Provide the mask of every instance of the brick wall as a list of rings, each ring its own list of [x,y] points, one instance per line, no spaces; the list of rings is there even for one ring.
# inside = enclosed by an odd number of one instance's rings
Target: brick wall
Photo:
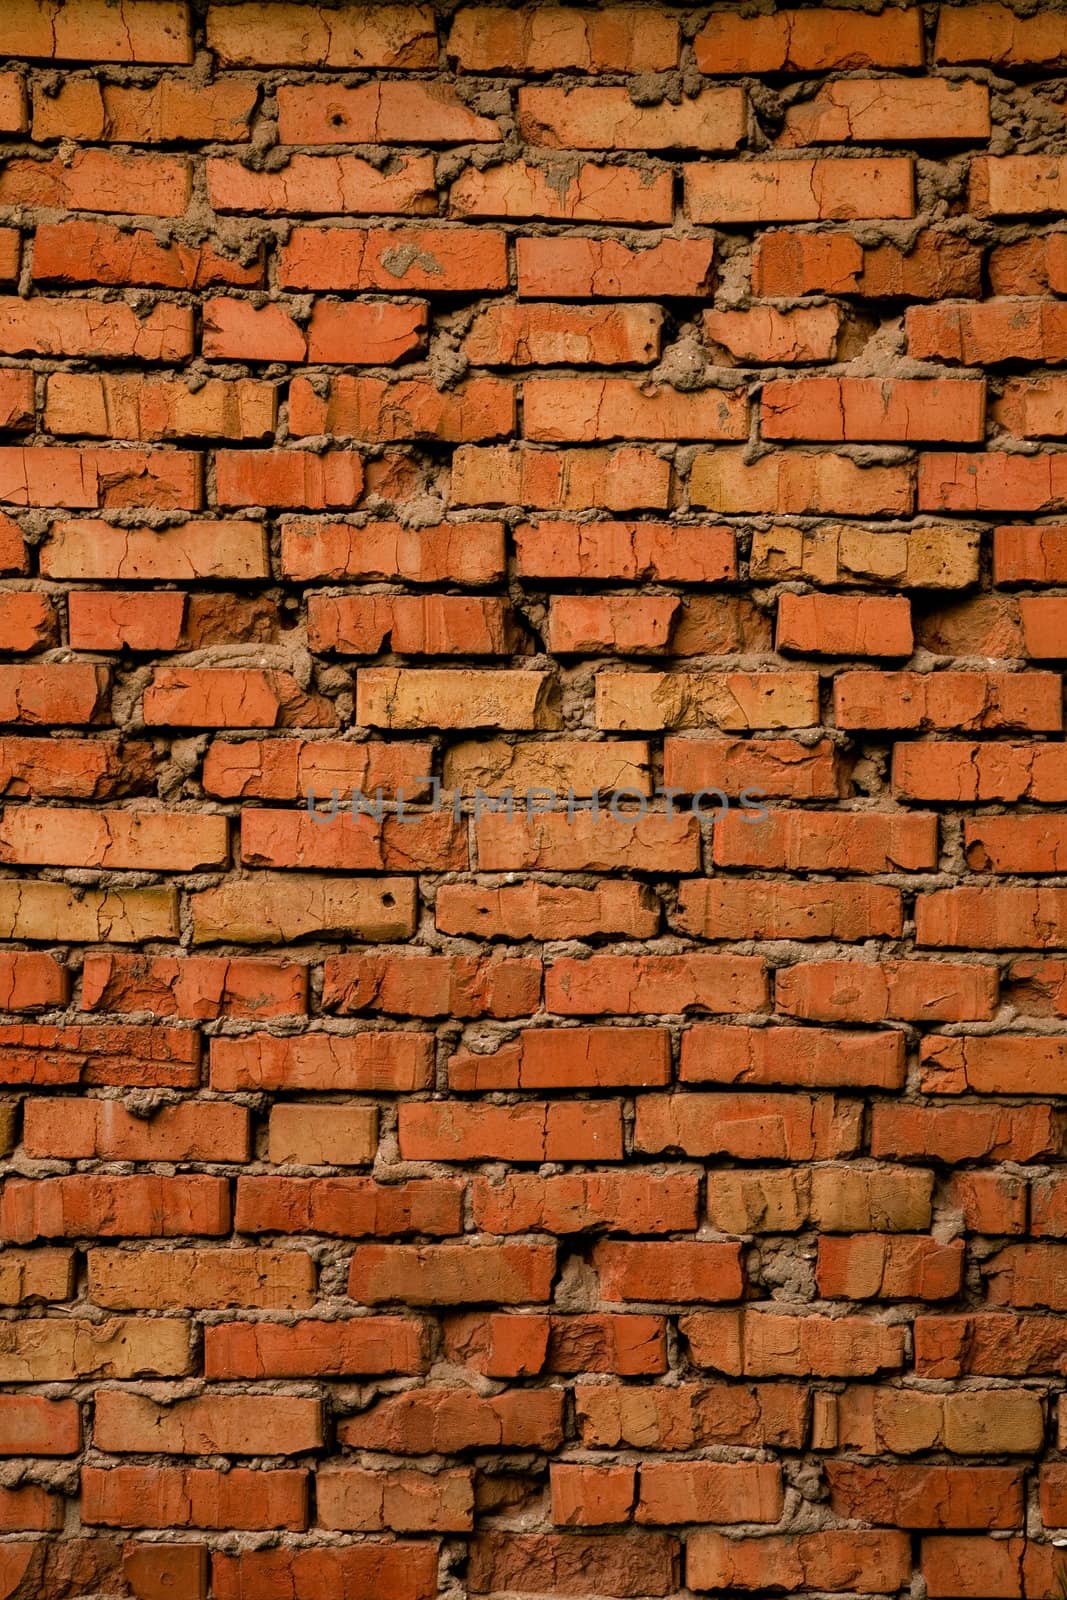
[[[488,1595],[654,1600],[692,1591],[1037,1598],[1065,1592],[1053,1535],[1067,1524],[1067,1185],[1062,1164],[1067,1057],[1067,756],[1060,738],[1067,581],[1067,8],[585,8],[4,0],[0,21],[0,995],[0,1597],[138,1596],[154,1600],[457,1600]],[[480,800],[534,787],[549,792],[510,815]]]

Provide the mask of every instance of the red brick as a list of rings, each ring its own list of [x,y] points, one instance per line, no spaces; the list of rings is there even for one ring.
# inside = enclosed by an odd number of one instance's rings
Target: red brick
[[[996,1306],[1031,1307],[1048,1307],[1061,1312],[1067,1305],[1063,1284],[1063,1272],[1067,1251],[1064,1246],[1043,1244],[1007,1245],[986,1263],[988,1304]],[[1053,1232],[1052,1227],[1046,1227],[1047,1209],[1043,1204],[1035,1220],[1032,1232]]]
[[[446,1351],[475,1370],[499,1377],[512,1377],[546,1371],[568,1374],[593,1372],[623,1375],[656,1374],[666,1371],[665,1318],[647,1315],[568,1315],[483,1313],[449,1315],[444,1322]]]
[[[694,440],[746,438],[748,429],[747,400],[739,391],[708,389],[685,395],[668,386],[651,390],[647,383],[638,384],[628,379],[530,378],[523,386],[524,437],[544,442],[589,441],[631,438]]]
[[[1067,456],[1048,454],[1026,457],[996,454],[930,454],[919,457],[918,504],[920,510],[972,511],[976,510],[1045,512],[1067,507]]]
[[[95,1233],[110,1237],[168,1237],[196,1233],[219,1235],[228,1233],[230,1216],[229,1189],[226,1179],[203,1176],[160,1177],[152,1175],[120,1177],[82,1175],[34,1180],[8,1179],[0,1199],[0,1216],[6,1236],[16,1242],[29,1242],[38,1237],[81,1237]]]
[[[707,1444],[759,1445],[769,1443],[789,1447],[807,1437],[806,1405],[800,1385],[737,1385],[717,1383],[683,1383],[671,1386],[637,1387],[623,1384],[575,1384],[575,1409],[583,1446],[617,1448],[628,1445],[648,1449],[685,1449]]]
[[[881,80],[848,79],[823,85],[812,99],[788,107],[783,130],[776,142],[783,147],[802,147],[813,144],[903,144],[933,141],[987,141],[991,132],[988,91],[984,85],[935,79],[917,80]],[[849,27],[854,29],[857,19],[849,18]]]
[[[736,576],[733,530],[723,527],[688,527],[659,522],[546,522],[522,523],[514,530],[519,569],[524,577],[605,579],[623,581],[644,579],[669,582],[715,582]]]
[[[0,1455],[24,1456],[28,1455],[69,1456],[78,1452],[81,1440],[80,1410],[76,1402],[68,1399],[50,1399],[34,1394],[0,1394]]]
[[[544,1302],[549,1298],[555,1257],[554,1246],[531,1244],[404,1246],[406,1245],[358,1245],[351,1259],[348,1293],[362,1304],[374,1304],[401,1299],[412,1305],[434,1306],[447,1304]]]
[[[1058,1334],[1061,1317],[1034,1315],[1027,1316],[998,1312],[985,1312],[977,1315],[921,1316],[915,1321],[916,1369],[921,1376],[953,1378],[965,1373],[1017,1376],[1061,1371],[1062,1349]]]
[[[476,316],[463,342],[463,353],[476,365],[608,365],[650,361],[659,355],[663,312],[657,307],[638,305],[601,306],[593,305],[569,307],[552,303],[504,303],[487,305]]]
[[[506,436],[514,427],[514,390],[510,383],[490,378],[474,378],[452,390],[441,392],[425,379],[395,381],[343,376],[332,378],[324,395],[319,395],[308,380],[294,379],[289,388],[290,430],[294,436],[313,434],[372,442],[428,438],[456,442]]]
[[[961,1289],[964,1247],[960,1239],[946,1245],[926,1236],[863,1234],[847,1237],[824,1237],[819,1240],[816,1276],[818,1291],[824,1299],[884,1300],[901,1299],[941,1300],[954,1298]]]
[[[118,1102],[107,1100],[48,1099],[27,1102],[21,1142],[28,1154],[39,1157],[140,1161],[151,1160],[193,1162],[244,1162],[250,1155],[250,1136],[247,1112],[241,1107],[215,1103],[198,1104],[192,1101],[162,1108],[150,1122],[134,1116]]]
[[[676,921],[680,931],[702,937],[746,939],[755,938],[834,939],[852,943],[879,936],[899,937],[902,927],[901,891],[887,886],[853,882],[835,887],[824,883],[809,885],[785,882],[762,882],[749,878],[734,880],[693,879],[681,885]]]
[[[140,794],[155,785],[153,750],[146,742],[119,743],[110,739],[7,739],[0,739],[0,789],[6,795],[48,795],[69,800],[104,800],[118,794]]]
[[[762,389],[761,432],[765,438],[793,438],[823,440],[868,440],[905,442],[926,439],[969,442],[984,439],[985,383],[950,380],[811,378],[773,381]]]
[[[35,410],[33,373],[29,371],[17,369],[1,369],[0,374],[0,427],[13,431],[24,431],[33,427]]]
[[[834,682],[835,722],[841,728],[934,729],[953,731],[1016,729],[1056,732],[1062,725],[1060,685],[1057,675],[1040,673],[1014,674],[950,671],[926,673],[839,673]]]
[[[427,326],[427,305],[422,301],[403,304],[342,302],[320,299],[315,302],[307,332],[307,359],[311,362],[379,365],[392,363],[424,346]]]
[[[743,1295],[744,1279],[738,1244],[694,1242],[621,1243],[604,1241],[595,1246],[591,1260],[598,1275],[601,1296],[606,1302],[659,1301],[686,1303],[738,1299]]]
[[[923,1538],[921,1548],[922,1574],[931,1600],[952,1596],[957,1600],[1010,1600],[1023,1595],[1033,1597],[1056,1592],[1051,1586],[1062,1582],[1067,1575],[1062,1555],[1051,1545],[1025,1540],[1021,1537],[1004,1540],[962,1535]]]
[[[215,1529],[254,1529],[285,1528],[302,1532],[308,1520],[308,1473],[287,1469],[259,1472],[237,1467],[226,1473],[207,1468],[120,1466],[81,1469],[81,1512],[85,1523],[132,1528],[201,1527]]]
[[[826,960],[800,963],[777,970],[775,985],[776,1009],[807,1020],[877,1022],[891,1017],[911,1021],[956,1021],[991,1020],[997,1011],[998,973],[993,966],[923,960],[867,962]]]
[[[876,1594],[908,1584],[911,1569],[910,1543],[902,1533],[837,1529],[790,1535],[772,1535],[762,1538],[730,1538],[712,1530],[696,1529],[687,1542],[687,1581],[692,1588],[766,1592],[781,1589],[849,1590],[861,1594]]]
[[[863,67],[898,68],[923,65],[922,23],[919,15],[902,8],[879,17],[829,8],[816,10],[785,10],[773,15],[743,17],[727,12],[715,13],[696,37],[695,48],[699,70],[714,74],[811,73],[836,68],[848,70]]]
[[[10,228],[0,228],[0,283],[6,284],[13,283],[18,279],[21,254],[21,238],[17,230]]]
[[[445,933],[516,938],[583,938],[595,933],[614,933],[635,938],[653,937],[659,927],[659,907],[641,884],[606,880],[593,889],[571,888],[534,882],[482,888],[476,885],[448,884],[439,886],[435,903],[437,928]]]
[[[349,508],[357,502],[363,490],[364,476],[360,457],[353,452],[338,450],[321,455],[299,450],[272,450],[236,452],[221,450],[216,453],[217,494],[220,506],[242,506],[254,504],[303,509]]]
[[[911,158],[895,158],[844,160],[825,158],[779,161],[692,163],[683,167],[686,212],[692,223],[738,225],[800,220],[849,220],[867,217],[906,218],[914,215],[913,174]]]
[[[566,1234],[599,1228],[622,1233],[656,1233],[691,1230],[697,1226],[696,1176],[691,1172],[679,1172],[663,1177],[613,1172],[564,1174],[554,1177],[514,1175],[500,1182],[477,1176],[471,1189],[475,1227],[495,1235],[536,1231]]]
[[[1028,1185],[1025,1181],[1010,1174],[964,1171],[953,1175],[946,1187],[945,1203],[959,1212],[968,1231],[985,1234],[1019,1234],[1027,1231],[1027,1215],[1029,1207]]]
[[[437,1587],[438,1552],[435,1543],[424,1539],[416,1542],[363,1540],[346,1546],[311,1545],[298,1548],[281,1547],[241,1551],[235,1554],[215,1553],[212,1558],[212,1587],[217,1600],[245,1600],[254,1593],[258,1600],[289,1600],[298,1593],[316,1597],[348,1592],[378,1595],[384,1600],[433,1600]]]
[[[350,1465],[322,1465],[316,1474],[316,1496],[319,1521],[326,1527],[348,1530],[405,1532],[412,1531],[464,1532],[473,1529],[473,1481],[470,1469],[453,1469],[430,1475],[417,1470],[394,1469],[378,1472]]]
[[[973,365],[987,365],[1013,360],[1067,360],[1067,308],[1053,301],[1034,299],[1002,299],[979,305],[956,304],[910,307],[905,316],[908,355],[920,359],[938,358]]]
[[[241,1232],[301,1233],[314,1232],[352,1237],[378,1235],[387,1237],[407,1233],[451,1234],[459,1231],[463,1185],[449,1180],[435,1179],[396,1184],[380,1184],[370,1177],[315,1178],[253,1177],[238,1180],[234,1226]]]
[[[907,656],[912,653],[913,641],[910,604],[906,599],[883,597],[858,598],[839,596],[784,593],[779,600],[776,642],[778,650],[786,653],[859,656]]]
[[[660,1027],[525,1028],[514,1045],[504,1044],[492,1054],[459,1052],[449,1060],[449,1085],[455,1090],[661,1086],[669,1082],[671,1074],[670,1036]]]
[[[542,963],[533,957],[487,957],[375,952],[367,955],[328,957],[324,965],[323,1007],[350,1014],[368,1010],[418,1016],[524,1016],[539,1009]]]
[[[305,1308],[315,1300],[316,1276],[314,1263],[304,1251],[229,1249],[157,1250],[151,1253],[94,1249],[88,1251],[89,1293],[94,1304],[123,1309],[213,1309],[222,1307]]]
[[[350,1090],[396,1091],[429,1088],[432,1064],[432,1036],[423,1033],[366,1031],[354,1034],[332,1035],[321,1031],[287,1038],[265,1033],[232,1038],[216,1037],[211,1043],[211,1088],[227,1092],[243,1089]]]
[[[33,138],[38,142],[59,138],[147,143],[195,140],[237,142],[249,140],[249,125],[257,97],[254,83],[222,79],[207,88],[174,78],[165,78],[147,87],[101,84],[97,80],[71,77],[59,86],[58,94],[34,93]]]
[[[746,821],[736,810],[716,823],[713,846],[714,862],[720,866],[770,867],[796,871],[829,871],[876,872],[933,870],[937,863],[937,819],[931,814],[855,813],[780,811],[758,822]]]
[[[210,5],[208,15],[208,44],[224,65],[327,67],[351,69],[377,67],[394,69],[423,68],[434,65],[437,58],[436,33],[431,8],[419,5],[384,5],[370,9],[358,4],[342,4],[334,18],[307,18],[296,5],[273,0],[245,0],[237,5]]]
[[[994,576],[997,584],[1058,583],[1064,580],[1061,574],[1067,575],[1067,527],[1050,526],[1030,527],[998,527],[994,534]]]
[[[956,948],[988,949],[1009,948],[1038,949],[1067,945],[1067,895],[1057,888],[979,888],[967,886],[920,895],[916,903],[916,940],[919,945],[939,944]]]
[[[858,516],[910,515],[914,493],[909,465],[861,466],[848,457],[829,453],[778,452],[766,455],[749,465],[742,449],[726,448],[696,457],[690,474],[690,496],[693,504],[718,512],[822,514],[835,512]]]
[[[978,157],[971,163],[969,195],[970,205],[976,215],[983,216],[991,214],[1013,216],[1039,214],[1060,208],[1065,192],[1057,163],[1040,156],[1025,156]]]
[[[755,241],[752,282],[755,294],[769,296],[789,296],[821,293],[883,299],[891,297],[933,301],[947,297],[978,297],[981,293],[982,249],[960,235],[933,229],[920,231],[913,246],[906,250],[890,241],[866,248],[846,232],[802,232],[784,229],[765,232]],[[831,92],[853,91],[853,82],[843,79]],[[924,80],[924,94],[936,80]]]
[[[546,971],[545,1000],[546,1009],[566,1015],[594,1015],[609,1011],[624,1013],[677,1013],[692,1010],[727,1013],[760,1011],[767,1005],[767,986],[763,963],[758,958],[697,954],[669,956],[592,956],[589,960],[565,958],[553,962]]]
[[[617,240],[556,236],[518,238],[516,246],[518,292],[521,297],[569,300],[586,298],[627,299],[654,299],[661,295],[690,296],[703,294],[711,288],[713,246],[710,240],[662,238],[635,248]]]
[[[0,594],[0,647],[11,652],[31,652],[57,643],[57,618],[51,603],[45,596],[36,593],[8,591]]]
[[[772,798],[837,798],[840,784],[833,747],[825,741],[811,747],[789,739],[747,740],[684,738],[667,738],[664,743],[664,785],[690,795],[702,789],[719,789],[738,796],[750,789]]]
[[[875,1156],[904,1159],[931,1158],[948,1163],[985,1159],[1027,1162],[1060,1151],[1062,1136],[1054,1111],[1044,1106],[1002,1107],[996,1105],[912,1106],[882,1104],[874,1108],[871,1137],[871,1151]]]
[[[859,1144],[859,1102],[835,1099],[832,1095],[775,1094],[761,1093],[749,1094],[685,1093],[639,1096],[634,1137],[635,1149],[652,1154],[675,1149],[693,1156],[728,1154],[743,1159],[812,1160],[854,1154]]]
[[[374,816],[339,815],[327,825],[315,822],[307,812],[279,811],[258,808],[244,811],[241,830],[241,857],[245,866],[301,869],[338,867],[350,871],[402,869],[463,870],[468,866],[468,840],[447,812],[430,813],[417,818],[385,816],[380,824]]]
[[[255,878],[235,881],[192,894],[190,902],[194,944],[217,942],[253,944],[279,944],[311,934],[373,940],[410,937],[415,927],[415,881],[397,877],[321,879],[306,875],[256,873]]]
[[[197,1087],[199,1080],[200,1040],[195,1030],[154,1026],[97,1025],[69,1025],[0,1023],[0,1073],[5,1083],[79,1084],[141,1086]]]
[[[209,1324],[204,1331],[204,1372],[208,1379],[279,1377],[339,1377],[380,1374],[388,1375],[423,1372],[427,1364],[423,1325],[410,1317],[372,1316],[339,1321],[231,1321]]]
[[[650,150],[689,147],[704,150],[731,150],[744,140],[746,128],[746,100],[739,89],[707,89],[675,106],[665,102],[655,106],[636,106],[624,88],[580,87],[564,90],[547,87],[520,88],[518,100],[518,128],[527,142],[537,146],[568,149],[627,149]]]
[[[0,822],[0,860],[17,864],[70,865],[141,870],[190,871],[228,864],[227,819],[171,812],[85,811],[53,807],[43,808],[7,807]]]
[[[435,583],[447,578],[455,584],[488,584],[501,576],[504,564],[504,531],[500,522],[442,523],[409,530],[398,523],[380,522],[357,527],[342,523],[318,524],[293,520],[283,526],[282,559],[285,574],[296,579],[325,578],[403,579],[418,583]]]
[[[371,214],[428,215],[437,211],[433,158],[426,156],[398,156],[386,171],[356,155],[309,155],[294,153],[278,171],[252,171],[238,159],[226,157],[207,158],[206,173],[209,202],[216,212],[251,212],[258,215]]]
[[[203,302],[202,354],[208,359],[231,359],[243,361],[304,361],[306,354],[306,335],[285,305],[271,302],[258,307],[249,301],[230,297],[214,297]]]
[[[1035,957],[1013,960],[1005,975],[1005,993],[1021,1012],[1031,1016],[1063,1015],[1067,996],[1067,961]]]
[[[5,1011],[37,1010],[65,1004],[69,989],[69,972],[50,955],[28,952],[6,951],[0,953],[0,1003]]]
[[[94,1441],[101,1450],[123,1452],[150,1452],[161,1449],[178,1455],[232,1454],[245,1455],[295,1455],[319,1447],[323,1444],[321,1406],[319,1400],[274,1394],[267,1406],[257,1394],[206,1394],[165,1405],[146,1396],[128,1391],[100,1390],[96,1396]]]
[[[310,597],[308,604],[309,643],[317,650],[334,651],[342,654],[371,655],[380,653],[388,645],[398,654],[433,655],[508,655],[522,643],[513,611],[505,600],[444,596],[403,596],[365,595],[340,597]]]
[[[503,815],[484,815],[475,826],[479,869],[485,871],[545,870],[549,871],[610,872],[629,867],[647,871],[684,872],[697,868],[700,850],[699,831],[694,817],[651,814],[641,819],[603,814],[595,821],[589,812],[576,812],[573,822],[564,811],[510,819]]]
[[[140,318],[125,303],[102,303],[96,300],[0,297],[0,351],[8,355],[115,357],[173,361],[192,354],[192,321],[189,309],[169,303],[158,303]]]
[[[1002,66],[1038,66],[1046,63],[1054,65],[1067,59],[1067,45],[1059,19],[1054,16],[1037,14],[1025,18],[1017,16],[1009,7],[996,3],[961,6],[940,14],[935,45],[936,61],[955,64],[979,60]]]
[[[60,1498],[35,1485],[26,1485],[21,1487],[3,1490],[0,1496],[0,1528],[3,1532],[48,1531],[61,1527],[64,1519],[64,1506]]]
[[[679,1569],[679,1545],[677,1539],[663,1534],[644,1534],[639,1539],[623,1534],[589,1538],[580,1534],[484,1532],[472,1541],[467,1583],[474,1594],[512,1591],[524,1583],[528,1592],[577,1596],[592,1589],[600,1595],[665,1597],[677,1592]]]
[[[263,268],[261,258],[245,264],[209,241],[193,246],[176,239],[159,240],[154,230],[126,230],[114,224],[96,221],[71,220],[38,225],[34,237],[33,274],[35,282],[129,284],[178,289],[198,289],[221,283],[251,287],[263,282]]]
[[[12,71],[0,74],[0,130],[4,133],[21,133],[28,130],[26,93],[23,79],[19,73]]]
[[[412,129],[417,127],[421,143],[499,142],[502,136],[496,121],[473,113],[448,84],[394,80],[383,80],[353,88],[323,84],[281,85],[277,93],[279,138],[283,144],[378,143],[410,143]]]
[[[148,4],[143,0],[123,0],[120,11],[114,12],[101,0],[75,0],[53,19],[31,0],[13,0],[5,23],[9,30],[5,42],[12,55],[103,62],[184,63],[192,61],[192,45],[187,7],[175,0]]]
[[[12,447],[0,447],[0,496],[14,505],[98,509],[119,509],[148,507],[158,510],[199,509],[202,499],[200,458],[195,452],[58,448],[34,450]]]
[[[561,70],[638,72],[663,70],[677,64],[678,28],[672,17],[654,14],[635,6],[607,6],[590,17],[577,8],[562,6],[547,22],[537,6],[508,11],[478,6],[464,7],[456,14],[448,38],[448,52],[464,71],[523,70],[538,72]]]
[[[8,159],[0,178],[0,204],[38,209],[61,209],[167,217],[181,216],[187,210],[192,190],[191,169],[187,158],[146,152],[122,153],[90,148],[75,151],[67,161],[59,157],[43,162],[33,159]]]
[[[904,1360],[904,1326],[861,1316],[834,1318],[810,1313],[797,1315],[737,1310],[692,1313],[680,1319],[679,1327],[695,1364],[732,1375],[846,1377],[866,1376],[902,1367]]]
[[[581,1105],[530,1101],[508,1106],[410,1100],[398,1109],[398,1135],[401,1158],[406,1161],[510,1160],[520,1162],[616,1160],[622,1157],[621,1107],[618,1102],[592,1102]]]
[[[465,228],[425,227],[403,229],[296,227],[281,251],[278,268],[279,282],[283,288],[334,290],[384,290],[391,293],[468,292],[506,288],[508,280],[504,234],[488,229],[474,231]]]
[[[866,1086],[891,1089],[904,1087],[904,1039],[902,1033],[849,1033],[820,1029],[801,1029],[792,1027],[752,1028],[730,1025],[696,1025],[687,1029],[682,1036],[679,1075],[681,1081],[842,1088]]]
[[[454,453],[452,475],[452,499],[458,505],[521,505],[541,509],[583,509],[591,503],[613,510],[667,508],[671,475],[670,464],[648,449],[637,446],[552,451],[504,446],[479,447],[465,444]]]
[[[268,576],[266,533],[261,524],[247,521],[217,522],[187,521],[159,531],[149,526],[117,528],[98,520],[86,518],[60,521],[54,525],[50,541],[42,547],[40,557],[42,574],[54,578],[154,580],[204,578],[251,578]]]
[[[24,725],[87,724],[104,719],[103,709],[106,702],[108,679],[107,669],[86,663],[49,664],[45,665],[0,665],[0,721]]]
[[[258,728],[287,727],[332,727],[337,722],[332,703],[317,695],[304,693],[290,674],[280,671],[228,668],[203,669],[157,668],[144,695],[144,718],[146,726],[174,726]]]

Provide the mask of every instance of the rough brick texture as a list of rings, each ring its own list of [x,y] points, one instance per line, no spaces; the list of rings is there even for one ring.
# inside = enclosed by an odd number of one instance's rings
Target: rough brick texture
[[[703,1593],[1032,1600],[1067,1593],[1067,781],[1061,680],[1067,641],[1067,2],[969,3],[481,5],[465,0],[3,0],[0,4],[0,1333],[0,1600],[666,1600]]]

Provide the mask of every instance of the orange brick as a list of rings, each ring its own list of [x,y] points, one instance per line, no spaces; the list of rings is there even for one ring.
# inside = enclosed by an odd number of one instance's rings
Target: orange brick
[[[905,218],[914,215],[913,176],[911,158],[895,158],[844,160],[828,158],[705,164],[689,164],[684,167],[686,213],[694,223],[733,225],[800,220],[849,220],[868,217]]]
[[[815,10],[786,10],[772,15],[741,17],[728,12],[714,13],[695,40],[698,68],[707,73],[813,73],[837,67],[850,70],[860,67],[903,68],[923,65],[921,18],[903,7],[878,18],[828,7]]]
[[[984,438],[985,386],[983,382],[814,378],[772,381],[762,389],[761,430],[766,438],[797,438],[833,441],[866,440],[909,442],[914,440],[979,441]]]
[[[633,6],[615,5],[602,8],[592,19],[576,7],[560,6],[548,20],[537,6],[504,12],[494,7],[472,6],[459,9],[448,37],[448,51],[465,71],[514,70],[518,67],[535,72],[562,70],[640,72],[665,70],[677,64],[678,28],[673,18]]]

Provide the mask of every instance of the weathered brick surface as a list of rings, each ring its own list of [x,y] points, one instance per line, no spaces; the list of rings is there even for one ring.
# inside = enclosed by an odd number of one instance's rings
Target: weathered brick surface
[[[1067,0],[671,6],[660,0],[478,5],[469,0],[2,0],[0,24],[0,1595],[17,1600],[674,1600],[675,1595],[788,1593],[1030,1600],[1067,1592],[1067,1169],[1067,790],[1062,671],[1067,655]]]

